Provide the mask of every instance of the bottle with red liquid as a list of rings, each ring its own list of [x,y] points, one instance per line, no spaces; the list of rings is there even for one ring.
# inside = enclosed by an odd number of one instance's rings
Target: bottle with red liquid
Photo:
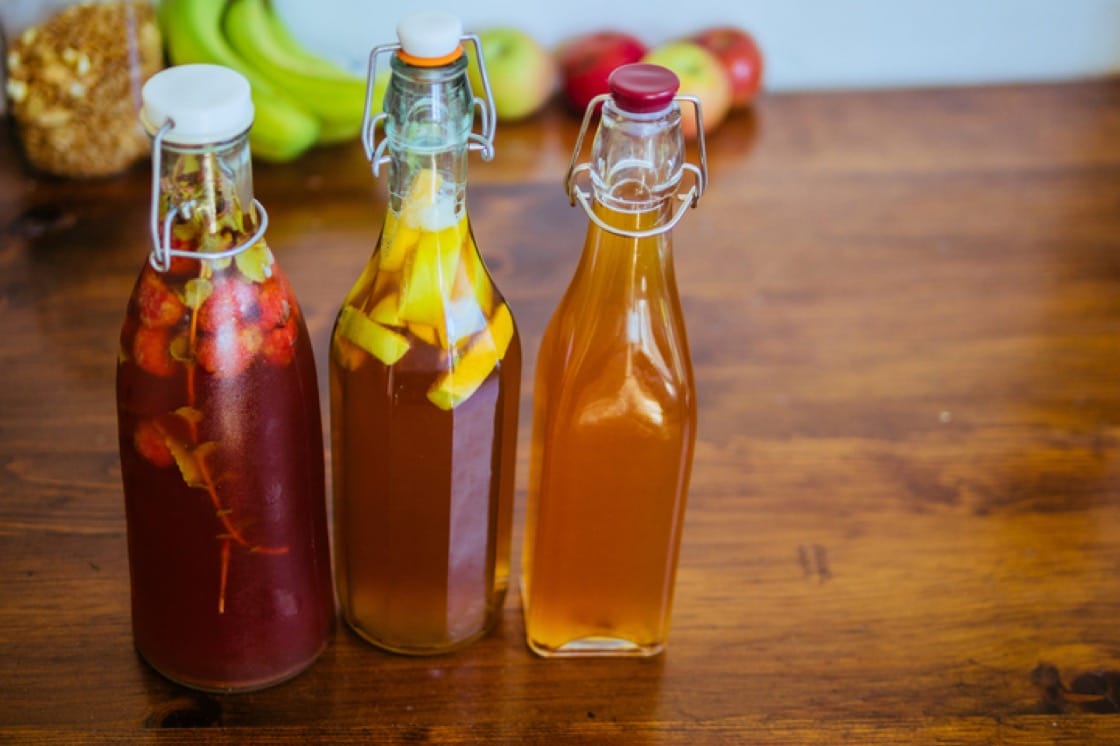
[[[185,65],[161,71],[144,85],[142,119],[153,140],[152,249],[128,303],[117,370],[119,439],[128,534],[134,642],[141,656],[161,674],[184,685],[208,691],[246,691],[278,683],[304,670],[322,653],[332,634],[335,616],[326,518],[324,457],[316,373],[307,329],[292,289],[264,239],[268,215],[254,198],[248,135],[253,116],[249,85],[237,72],[214,65]]]
[[[666,643],[696,427],[694,382],[672,259],[672,229],[689,206],[695,206],[707,182],[699,104],[694,98],[675,95],[679,84],[673,72],[655,65],[635,64],[619,67],[609,79],[610,92],[590,102],[566,178],[569,197],[583,206],[590,219],[580,263],[542,338],[536,370],[530,479],[522,570],[522,593],[528,646],[540,656],[655,655]],[[701,167],[684,162],[680,99],[692,101],[696,115]],[[585,131],[601,104],[601,115],[589,162],[577,167]],[[576,183],[584,176],[591,182],[590,195]]]
[[[366,117],[365,144],[375,177],[382,165],[388,169],[388,205],[377,246],[343,303],[333,331],[330,368],[335,563],[341,607],[350,626],[365,639],[386,650],[415,655],[442,653],[461,647],[485,633],[500,616],[508,582],[521,345],[509,307],[491,279],[474,239],[466,206],[467,156],[474,148],[491,155],[494,119],[490,96],[475,99],[468,81],[464,39],[460,22],[444,13],[424,13],[403,18],[397,29],[400,43],[373,49],[368,83],[372,87],[379,55],[390,54],[391,75],[382,113]],[[473,132],[475,107],[482,109],[483,134]],[[385,135],[378,146],[373,141],[379,123]]]

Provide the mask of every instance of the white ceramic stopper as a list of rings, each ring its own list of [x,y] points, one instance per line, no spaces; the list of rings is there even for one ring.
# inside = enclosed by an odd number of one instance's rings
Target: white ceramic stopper
[[[143,86],[141,120],[146,130],[153,135],[170,119],[173,126],[164,136],[163,141],[183,145],[197,145],[225,141],[246,131],[252,125],[254,113],[248,81],[239,73],[223,66],[208,64],[189,64],[167,68],[152,76]]]
[[[462,21],[455,16],[441,12],[424,12],[410,15],[402,19],[397,26],[397,35],[403,51],[412,57],[431,59],[444,57],[452,53],[459,47],[463,32]]]

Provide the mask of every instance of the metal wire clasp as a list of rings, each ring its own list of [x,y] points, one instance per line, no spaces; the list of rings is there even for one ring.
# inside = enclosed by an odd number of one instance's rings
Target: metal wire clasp
[[[576,184],[579,175],[591,171],[591,164],[586,162],[577,164],[591,120],[604,101],[610,98],[610,94],[600,94],[591,101],[586,110],[565,177],[565,190],[572,206],[580,204],[591,221],[604,230],[614,234],[634,238],[646,238],[670,231],[681,220],[687,208],[695,208],[707,187],[709,178],[700,99],[691,95],[676,95],[673,101],[690,103],[693,108],[696,124],[699,166],[686,162],[682,164],[682,170],[692,175],[693,181],[686,193],[673,195],[681,203],[668,220],[652,228],[640,231],[633,231],[609,225],[594,212],[590,194]]]
[[[189,220],[195,206],[194,200],[180,205],[170,204],[161,224],[159,217],[160,197],[160,183],[162,142],[165,134],[174,127],[173,120],[168,119],[153,136],[151,203],[150,210],[150,230],[153,246],[148,261],[155,270],[163,272],[169,269],[173,257],[183,257],[198,260],[214,260],[232,257],[257,244],[265,235],[268,225],[268,215],[259,200],[253,199],[253,208],[259,215],[257,230],[246,240],[228,249],[218,252],[208,252],[184,251],[172,248],[171,233],[172,225],[177,215]]]
[[[377,177],[381,166],[387,164],[391,158],[384,153],[388,143],[387,137],[377,142],[376,131],[379,123],[384,131],[384,121],[389,117],[385,111],[373,112],[374,92],[378,61],[381,56],[399,51],[402,47],[400,43],[389,43],[376,46],[370,52],[368,63],[366,93],[363,111],[361,137],[366,156],[371,164],[373,176]],[[467,84],[472,100],[472,106],[478,109],[481,133],[472,131],[468,136],[468,149],[480,152],[484,160],[489,161],[494,158],[494,138],[496,127],[496,115],[491,87],[482,54],[481,42],[476,34],[464,34],[459,41],[473,45],[484,90],[484,98],[475,96],[468,77]]]

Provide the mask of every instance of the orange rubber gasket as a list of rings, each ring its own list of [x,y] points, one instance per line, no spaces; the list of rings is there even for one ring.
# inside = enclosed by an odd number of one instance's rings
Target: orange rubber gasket
[[[413,66],[426,67],[433,67],[445,65],[454,61],[464,54],[461,43],[450,53],[444,56],[431,58],[414,56],[407,53],[402,49],[397,51],[398,57],[405,63]]]

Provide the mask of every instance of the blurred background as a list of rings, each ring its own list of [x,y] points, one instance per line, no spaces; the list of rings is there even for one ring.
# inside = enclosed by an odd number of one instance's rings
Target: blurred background
[[[436,9],[458,14],[469,31],[502,24],[524,29],[548,47],[572,35],[607,28],[629,31],[652,45],[714,24],[733,24],[751,30],[765,53],[768,64],[765,85],[768,90],[920,86],[1059,80],[1100,75],[1120,71],[1120,0],[767,0],[611,0],[564,0],[560,2],[527,2],[523,0],[478,0],[468,3],[445,0],[399,0],[390,4],[376,0],[273,0],[280,14],[292,23],[293,30],[308,46],[352,68],[363,69],[370,46],[393,40],[396,21],[410,11]]]
[[[396,25],[402,17],[421,10],[442,10],[461,17],[466,30],[482,36],[499,121],[518,121],[540,110],[558,85],[574,112],[582,112],[593,95],[606,91],[606,74],[619,64],[643,57],[681,73],[681,91],[703,100],[705,131],[714,131],[732,108],[748,106],[760,86],[763,92],[922,87],[1066,81],[1120,73],[1120,0],[737,0],[613,0],[564,0],[542,4],[519,0],[396,0],[41,0],[0,0],[0,24],[4,28],[7,106],[30,161],[40,170],[62,176],[98,176],[117,172],[148,155],[148,141],[136,124],[140,84],[167,60],[174,64],[208,62],[231,66],[251,79],[258,120],[251,136],[254,156],[273,162],[291,161],[313,146],[357,138],[366,95],[365,74],[371,48],[396,41]],[[585,37],[599,31],[623,32],[630,55],[597,47]],[[671,43],[689,38],[706,49],[682,51]],[[354,74],[348,77],[316,57],[326,58]],[[738,47],[728,41],[727,26],[736,31]],[[561,55],[559,45],[585,36]],[[720,27],[721,38],[697,38]]]

